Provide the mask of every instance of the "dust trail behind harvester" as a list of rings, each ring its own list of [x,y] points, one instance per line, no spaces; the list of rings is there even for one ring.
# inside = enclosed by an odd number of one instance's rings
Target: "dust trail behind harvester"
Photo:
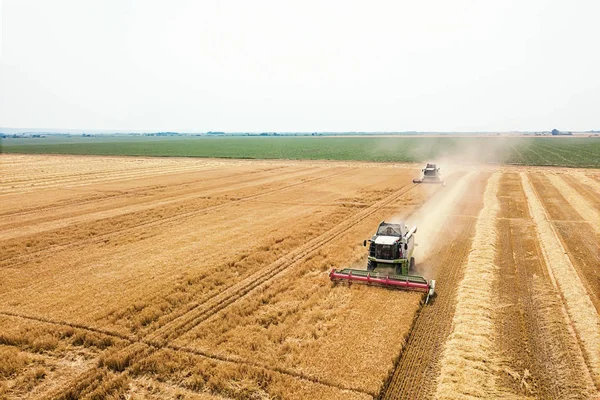
[[[448,165],[471,165],[517,163],[523,162],[520,151],[523,146],[527,146],[529,142],[528,138],[488,135],[477,137],[457,137],[453,135],[448,135],[444,137],[431,138],[424,138],[416,136],[399,139],[395,138],[384,138],[377,141],[375,146],[370,151],[372,155],[378,159],[383,158],[389,158],[393,160],[396,153],[404,154],[405,160],[419,163],[432,162],[442,166],[444,172],[449,173]],[[439,140],[443,141],[439,144],[433,142]]]
[[[470,172],[440,190],[432,197],[415,213],[406,221],[406,225],[410,226],[417,225],[418,229],[417,236],[418,247],[416,247],[414,255],[416,262],[416,273],[422,275],[428,279],[435,278],[432,276],[432,271],[428,271],[422,262],[428,257],[435,244],[432,240],[436,240],[437,235],[443,225],[457,202],[468,192],[470,182],[477,172]],[[442,240],[445,238],[437,238],[437,240]]]
[[[416,269],[415,273],[422,275],[426,278],[431,279],[434,271],[428,271],[426,265],[422,263],[429,255],[435,244],[434,240],[445,240],[437,234],[459,199],[469,194],[469,184],[482,165],[489,164],[497,164],[509,159],[514,152],[518,152],[518,148],[526,144],[526,140],[518,140],[514,138],[496,137],[486,137],[454,142],[456,143],[452,146],[434,151],[429,147],[415,147],[410,154],[414,160],[426,160],[434,163],[439,167],[442,175],[441,179],[447,181],[446,187],[442,188],[431,198],[413,215],[405,223],[409,226],[418,225],[417,240],[418,246],[415,250]],[[448,182],[447,178],[451,175],[463,171],[471,171],[454,182]],[[385,144],[391,147],[394,142],[390,141]]]

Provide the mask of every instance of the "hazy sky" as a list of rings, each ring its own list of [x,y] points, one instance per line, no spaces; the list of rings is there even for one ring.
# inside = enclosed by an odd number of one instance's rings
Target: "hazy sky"
[[[0,126],[9,127],[145,130],[226,131],[438,131],[577,130],[600,129],[600,0],[508,0],[312,1],[252,1],[46,0],[1,0],[2,20],[0,72]]]

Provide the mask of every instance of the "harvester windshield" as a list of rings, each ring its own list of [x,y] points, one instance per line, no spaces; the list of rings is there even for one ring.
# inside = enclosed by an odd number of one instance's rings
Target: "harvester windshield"
[[[396,246],[390,245],[376,245],[375,257],[379,259],[391,260],[396,258],[397,254],[396,250]]]
[[[394,236],[398,237],[402,236],[401,231],[401,225],[397,224],[391,224],[381,223],[378,229],[377,234],[377,235],[388,236]]]

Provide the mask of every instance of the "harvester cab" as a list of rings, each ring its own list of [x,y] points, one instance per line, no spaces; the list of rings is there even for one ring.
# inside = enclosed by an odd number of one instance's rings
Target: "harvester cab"
[[[404,223],[387,223],[383,220],[379,225],[377,231],[372,238],[363,242],[364,247],[368,246],[367,270],[346,268],[341,270],[332,269],[329,275],[332,281],[343,281],[364,283],[399,289],[420,290],[427,292],[426,304],[434,293],[435,285],[435,280],[428,281],[422,276],[414,275],[415,261],[413,255],[415,244],[416,225],[409,229]]]
[[[423,175],[421,179],[414,179],[412,183],[428,183],[441,184],[445,187],[445,182],[441,178],[440,168],[435,165],[437,164],[431,163],[427,163],[425,168],[422,169]]]

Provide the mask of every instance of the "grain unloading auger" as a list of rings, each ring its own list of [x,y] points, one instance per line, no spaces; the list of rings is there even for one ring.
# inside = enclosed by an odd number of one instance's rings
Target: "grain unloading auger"
[[[431,163],[427,163],[425,168],[422,169],[423,175],[421,179],[413,179],[413,183],[426,183],[441,184],[445,187],[445,182],[441,178],[440,168],[436,166],[436,164]]]
[[[413,255],[415,243],[414,236],[417,230],[416,226],[410,229],[402,223],[387,223],[383,220],[379,225],[376,234],[369,240],[364,241],[364,247],[369,243],[369,252],[366,270],[346,268],[340,270],[332,269],[329,275],[332,281],[343,281],[364,283],[391,288],[426,291],[427,293],[426,304],[435,291],[435,280],[428,280],[421,276],[410,274],[414,272],[415,262]]]

